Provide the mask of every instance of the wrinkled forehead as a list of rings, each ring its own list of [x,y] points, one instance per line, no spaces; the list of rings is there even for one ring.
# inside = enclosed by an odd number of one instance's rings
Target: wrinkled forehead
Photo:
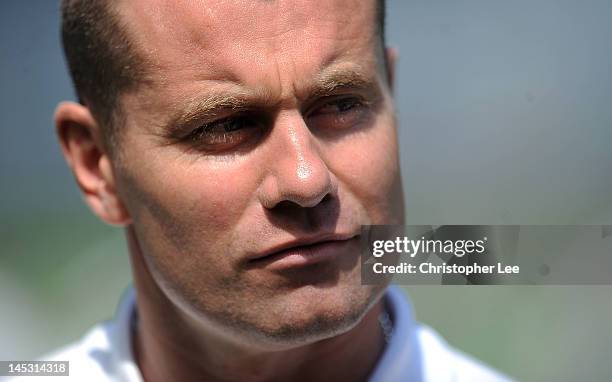
[[[242,82],[243,77],[265,76],[276,71],[288,76],[292,74],[303,76],[340,57],[358,57],[362,60],[376,60],[374,47],[377,43],[376,0],[318,0],[314,1],[290,0],[187,0],[183,1],[161,0],[136,0],[122,3],[118,10],[123,20],[128,20],[128,29],[136,45],[151,65],[159,74],[172,77],[191,72],[203,73],[207,78],[230,77]]]

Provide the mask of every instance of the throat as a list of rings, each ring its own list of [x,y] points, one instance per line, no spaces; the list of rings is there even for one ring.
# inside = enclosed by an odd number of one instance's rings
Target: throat
[[[214,351],[216,347],[202,348],[186,346],[190,351],[186,353],[184,347],[152,335],[155,331],[148,329],[146,323],[140,322],[135,318],[132,334],[132,345],[135,359],[145,382],[158,382],[171,380],[192,381],[238,381],[243,382],[290,381],[297,382],[318,380],[367,381],[383,353],[385,347],[392,335],[392,326],[391,319],[384,308],[383,302],[379,301],[354,328],[338,336],[300,347],[278,352],[262,352],[258,353],[234,351],[230,353]]]

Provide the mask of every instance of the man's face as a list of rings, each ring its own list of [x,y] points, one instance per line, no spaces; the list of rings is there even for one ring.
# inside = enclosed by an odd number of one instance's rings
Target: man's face
[[[149,62],[148,83],[121,98],[126,119],[115,168],[119,193],[131,216],[136,236],[154,280],[173,302],[214,329],[282,344],[316,340],[351,328],[380,295],[382,288],[361,286],[358,240],[361,224],[402,224],[403,212],[393,108],[376,27],[374,1],[195,1],[179,2],[142,0],[123,3],[120,10],[134,42]],[[299,248],[279,253],[279,249],[295,245]],[[307,249],[304,243],[319,243]]]

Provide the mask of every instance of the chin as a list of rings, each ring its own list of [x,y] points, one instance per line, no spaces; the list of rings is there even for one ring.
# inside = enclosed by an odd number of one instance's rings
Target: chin
[[[318,288],[311,286],[306,286],[277,297],[269,307],[269,313],[257,323],[252,322],[247,325],[251,340],[267,350],[278,351],[303,346],[340,335],[349,331],[355,327],[380,298],[384,292],[386,285],[366,286],[345,286],[326,288]]]

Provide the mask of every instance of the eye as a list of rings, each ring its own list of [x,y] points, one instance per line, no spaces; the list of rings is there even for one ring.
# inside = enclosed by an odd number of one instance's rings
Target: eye
[[[349,111],[357,107],[361,106],[360,100],[356,98],[344,98],[342,99],[336,100],[325,104],[317,110],[318,115],[319,114],[340,113],[344,113]]]
[[[339,97],[324,101],[321,105],[313,109],[307,116],[309,126],[313,127],[339,129],[348,128],[360,123],[366,115],[368,109],[366,102],[359,97],[351,96],[349,97]]]
[[[258,116],[244,115],[239,115],[220,119],[209,123],[204,124],[191,132],[186,138],[199,148],[207,151],[216,152],[229,150],[250,142],[261,136],[265,125]]]

